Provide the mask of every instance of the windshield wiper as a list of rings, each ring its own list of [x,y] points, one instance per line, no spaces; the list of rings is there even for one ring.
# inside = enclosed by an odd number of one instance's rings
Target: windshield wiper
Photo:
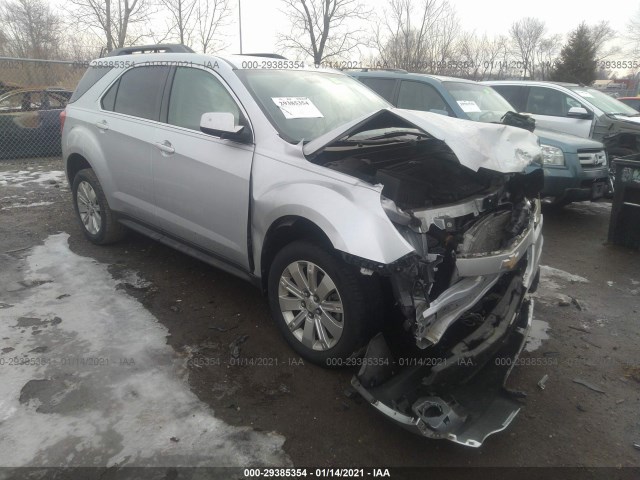
[[[374,141],[397,137],[401,136],[412,135],[418,137],[427,137],[427,134],[421,132],[417,132],[412,130],[395,130],[397,131],[387,132],[387,133],[371,137],[367,137],[358,139],[353,138],[354,136],[360,134],[358,133],[345,137],[342,141],[352,142],[365,143],[369,141]]]

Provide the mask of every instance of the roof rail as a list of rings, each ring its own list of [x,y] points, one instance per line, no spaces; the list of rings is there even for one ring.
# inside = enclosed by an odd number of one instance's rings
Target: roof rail
[[[155,45],[151,45],[137,46],[117,48],[106,54],[105,57],[135,54],[146,53],[195,53],[193,50],[185,45],[179,44],[159,44]]]
[[[243,53],[238,55],[247,56],[262,57],[269,58],[287,60],[287,58],[279,54],[271,53]]]

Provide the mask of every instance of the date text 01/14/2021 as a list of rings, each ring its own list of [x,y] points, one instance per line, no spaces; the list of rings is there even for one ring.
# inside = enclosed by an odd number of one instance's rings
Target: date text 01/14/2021
[[[333,478],[392,478],[389,469],[385,468],[318,468],[314,469],[300,468],[248,468],[243,470],[245,478],[299,478],[304,477]]]

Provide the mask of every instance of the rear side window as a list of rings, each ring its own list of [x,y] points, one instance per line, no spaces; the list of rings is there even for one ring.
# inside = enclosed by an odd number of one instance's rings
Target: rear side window
[[[79,99],[85,93],[96,83],[108,73],[112,69],[104,66],[99,66],[97,67],[89,67],[78,84],[68,103],[72,103]]]
[[[438,110],[445,111],[450,113],[450,110],[443,99],[433,86],[423,83],[412,81],[402,81],[400,87],[397,106],[401,108],[425,111]]]
[[[518,111],[524,111],[524,106],[523,97],[524,87],[513,85],[495,85],[491,87],[498,92],[502,96]]]
[[[170,66],[146,66],[133,68],[122,75],[117,83],[117,91],[113,93],[113,86],[103,98],[103,109],[111,106],[111,95],[116,95],[113,104],[113,111],[137,117],[153,120],[158,120],[160,111],[163,89]]]
[[[233,113],[236,125],[240,123],[240,110],[234,100],[219,80],[206,71],[197,68],[179,67],[176,72],[172,86],[167,119],[168,123],[174,125],[200,131],[200,122],[202,114],[209,112],[228,112]]]
[[[396,79],[372,78],[366,77],[364,78],[357,78],[365,85],[373,90],[388,101],[391,102],[393,101],[393,92],[395,85]]]

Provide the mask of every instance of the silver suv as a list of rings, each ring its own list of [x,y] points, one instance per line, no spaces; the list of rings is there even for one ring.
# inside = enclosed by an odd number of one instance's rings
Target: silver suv
[[[510,80],[512,81],[489,81],[483,82],[496,90],[521,112],[532,116],[540,127],[595,140],[602,141],[608,149],[609,156],[613,158],[630,155],[640,151],[640,114],[636,110],[596,89],[586,86],[572,83]]]
[[[305,359],[327,366],[362,365],[352,384],[379,410],[422,435],[478,446],[488,434],[505,428],[521,407],[500,388],[492,389],[482,383],[483,401],[461,402],[470,395],[458,390],[486,364],[511,365],[488,361],[496,355],[518,356],[532,317],[532,303],[527,294],[535,286],[542,243],[542,220],[538,198],[543,172],[522,173],[532,162],[541,162],[537,137],[527,131],[503,125],[479,124],[429,113],[397,109],[351,77],[336,71],[312,68],[284,59],[240,56],[218,57],[188,53],[128,54],[130,49],[92,62],[63,114],[63,154],[75,209],[87,239],[99,245],[115,242],[128,227],[254,283],[268,295],[272,315],[288,344]],[[396,328],[413,343],[401,348],[380,332]]]

